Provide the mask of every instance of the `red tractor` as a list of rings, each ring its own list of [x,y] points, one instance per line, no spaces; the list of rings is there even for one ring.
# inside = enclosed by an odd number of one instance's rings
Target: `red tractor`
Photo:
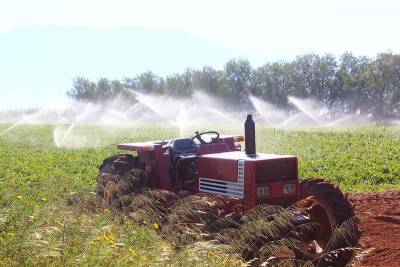
[[[325,249],[335,229],[354,216],[354,208],[343,193],[334,185],[321,179],[299,180],[298,173],[298,161],[296,156],[255,153],[255,125],[250,114],[245,124],[245,137],[233,135],[221,135],[216,132],[195,133],[193,138],[182,138],[165,141],[157,141],[138,143],[125,143],[117,145],[118,149],[137,152],[137,158],[130,154],[124,154],[112,156],[106,159],[100,167],[100,173],[105,173],[117,176],[127,172],[132,172],[137,179],[121,185],[102,181],[98,181],[100,185],[97,192],[100,199],[107,204],[118,202],[123,195],[145,187],[162,189],[170,191],[179,195],[204,194],[210,194],[225,198],[234,203],[244,212],[262,204],[278,205],[288,207],[302,200],[302,204],[307,212],[308,219],[315,221],[321,226],[318,231],[310,236],[304,246],[305,255],[309,254],[311,258]],[[355,246],[358,242],[359,235],[357,232],[346,246]],[[241,151],[240,142],[245,141],[245,151]]]

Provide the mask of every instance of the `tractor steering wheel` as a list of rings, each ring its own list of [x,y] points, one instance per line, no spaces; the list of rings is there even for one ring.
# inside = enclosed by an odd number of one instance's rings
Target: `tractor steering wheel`
[[[219,138],[219,133],[215,131],[206,131],[208,132],[204,132],[198,133],[200,132],[195,132],[196,135],[193,137],[192,138],[193,141],[197,140],[202,144],[209,144],[213,142],[214,140]],[[204,141],[203,137],[207,137],[205,136],[209,137],[205,140]]]

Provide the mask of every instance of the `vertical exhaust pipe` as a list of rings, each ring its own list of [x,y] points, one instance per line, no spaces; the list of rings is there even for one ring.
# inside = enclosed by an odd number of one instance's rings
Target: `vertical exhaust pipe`
[[[245,127],[245,151],[246,155],[251,156],[256,156],[256,152],[255,135],[255,124],[254,122],[251,114],[248,114],[244,125]]]

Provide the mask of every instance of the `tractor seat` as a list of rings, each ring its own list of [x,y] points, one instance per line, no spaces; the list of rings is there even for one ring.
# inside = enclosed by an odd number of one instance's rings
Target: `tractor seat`
[[[196,154],[196,153],[198,149],[198,145],[190,138],[183,138],[179,139],[176,139],[172,141],[169,152],[173,158],[176,158],[176,156],[187,156],[191,155]]]
[[[170,141],[169,146],[169,153],[171,161],[172,166],[169,170],[169,174],[171,178],[173,186],[174,185],[175,187],[176,182],[176,178],[178,170],[177,165],[178,161],[182,159],[186,159],[195,158],[196,153],[198,149],[198,145],[190,138],[180,138],[182,139],[177,139]]]

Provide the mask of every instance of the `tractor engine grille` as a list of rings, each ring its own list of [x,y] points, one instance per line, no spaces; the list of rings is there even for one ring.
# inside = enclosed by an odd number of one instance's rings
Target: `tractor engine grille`
[[[237,198],[243,198],[244,192],[244,160],[238,160],[238,167],[237,182],[229,182],[210,178],[200,177],[199,180],[199,191],[204,192],[212,193],[217,195],[230,197]]]
[[[256,167],[256,184],[267,182],[278,181],[284,181],[297,180],[297,158],[284,158],[283,159],[279,159],[264,161],[257,162]]]

